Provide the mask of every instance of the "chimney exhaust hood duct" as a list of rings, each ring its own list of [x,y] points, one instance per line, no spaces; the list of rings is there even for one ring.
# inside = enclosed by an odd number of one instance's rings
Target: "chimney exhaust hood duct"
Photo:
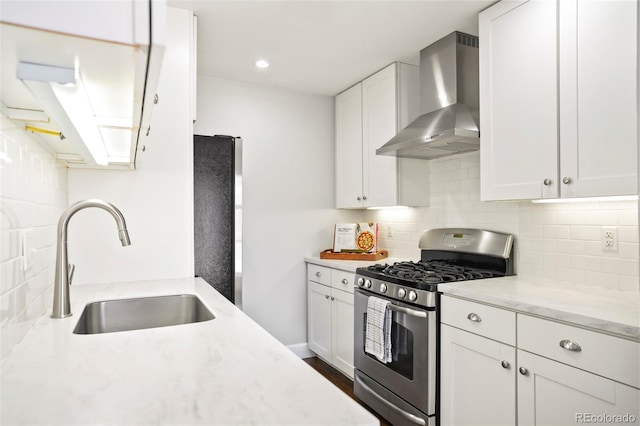
[[[478,37],[460,32],[454,32],[420,51],[420,67],[421,115],[380,148],[376,150],[376,154],[410,158],[431,159],[464,152],[479,150],[479,64]]]

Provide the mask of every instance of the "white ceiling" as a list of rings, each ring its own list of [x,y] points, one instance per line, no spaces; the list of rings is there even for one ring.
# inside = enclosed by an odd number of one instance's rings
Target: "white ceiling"
[[[334,95],[394,61],[404,61],[417,64],[420,50],[445,35],[455,30],[477,35],[477,13],[492,4],[495,0],[339,1],[324,0],[320,1],[264,1],[168,0],[170,6],[193,10],[198,18],[198,75],[269,85],[301,92],[325,95]],[[271,65],[267,70],[257,69],[254,64],[257,59],[267,59]]]

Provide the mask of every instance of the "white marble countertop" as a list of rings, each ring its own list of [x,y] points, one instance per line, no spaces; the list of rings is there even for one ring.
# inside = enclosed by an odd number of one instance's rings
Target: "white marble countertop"
[[[395,262],[406,261],[407,259],[396,258],[394,257],[389,257],[373,261],[342,260],[326,259],[322,259],[318,257],[304,257],[305,262],[318,265],[332,268],[348,272],[355,272],[357,267],[365,267],[377,264],[392,264]]]
[[[1,363],[1,387],[0,423],[4,425],[161,425],[379,425],[377,419],[314,370],[223,297],[199,277],[161,281],[77,286],[71,287],[72,317],[52,320],[47,313]],[[215,316],[214,320],[192,324],[133,331],[78,336],[72,332],[85,304],[94,301],[170,294],[196,294]]]
[[[545,317],[634,340],[640,340],[640,295],[632,293],[585,286],[574,285],[568,286],[549,281],[515,276],[478,280],[456,283],[440,284],[437,289],[443,293],[490,304],[524,313]]]

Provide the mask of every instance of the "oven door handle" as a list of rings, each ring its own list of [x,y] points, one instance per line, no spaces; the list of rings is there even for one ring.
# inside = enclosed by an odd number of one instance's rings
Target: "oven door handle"
[[[426,424],[425,420],[419,417],[409,413],[403,410],[392,403],[386,400],[381,396],[379,395],[368,386],[356,375],[354,378],[359,384],[362,388],[386,406],[408,420],[418,425],[425,426]]]
[[[427,318],[427,312],[417,310],[400,306],[392,304],[387,305],[391,310],[409,315],[421,318]]]

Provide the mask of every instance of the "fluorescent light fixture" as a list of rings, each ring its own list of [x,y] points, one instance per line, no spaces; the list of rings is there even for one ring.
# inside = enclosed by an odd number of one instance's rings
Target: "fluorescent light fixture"
[[[8,118],[12,120],[24,121],[29,122],[50,123],[50,118],[43,112],[38,110],[24,109],[8,107],[3,105],[1,110],[4,115]]]
[[[370,210],[403,210],[411,208],[408,206],[387,206],[385,207],[368,207],[365,209]]]
[[[633,201],[639,199],[638,195],[630,195],[626,196],[614,196],[596,197],[574,198],[561,198],[547,199],[531,200],[532,203],[568,203],[591,202],[624,201]]]
[[[66,138],[70,141],[87,164],[94,165],[108,165],[108,159],[107,152],[101,135],[86,91],[79,75],[74,68],[67,68],[31,63],[19,62],[17,72],[17,76],[28,88],[42,105],[46,112],[61,129]]]
[[[268,68],[270,64],[265,60],[261,60],[263,59],[256,61],[255,66],[259,68]]]

